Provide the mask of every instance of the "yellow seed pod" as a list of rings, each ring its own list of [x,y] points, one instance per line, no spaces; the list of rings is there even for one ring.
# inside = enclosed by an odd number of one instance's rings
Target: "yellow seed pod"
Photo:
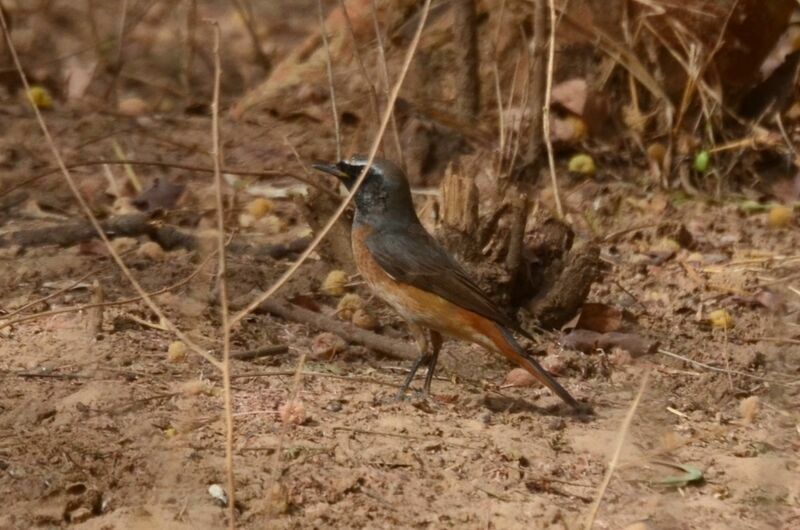
[[[356,294],[349,293],[343,296],[340,300],[337,306],[337,316],[343,320],[351,320],[355,312],[363,308],[363,300]]]
[[[358,327],[368,330],[374,330],[380,325],[376,318],[364,309],[357,309],[352,315],[351,322]]]
[[[53,108],[53,101],[52,97],[47,89],[40,85],[32,85],[28,91],[28,95],[30,99],[37,108],[45,110]]]
[[[187,348],[185,344],[181,341],[173,341],[168,348],[168,358],[169,362],[175,363],[182,362],[186,359],[187,352]]]
[[[655,142],[647,146],[647,155],[648,159],[658,164],[662,164],[664,159],[666,155],[666,148],[663,144],[658,142]]]
[[[348,277],[346,272],[341,270],[333,270],[326,277],[321,287],[322,291],[326,294],[333,296],[340,296],[345,294]]]
[[[265,198],[261,197],[257,197],[248,203],[245,208],[250,215],[257,220],[262,218],[267,214],[272,211],[273,207],[272,202]]]
[[[780,228],[788,226],[792,222],[793,216],[793,209],[784,205],[775,205],[770,210],[768,214],[768,225],[773,228]]]
[[[585,176],[591,176],[595,174],[596,168],[594,160],[588,154],[580,153],[571,157],[568,163],[568,170],[573,173]]]
[[[733,318],[727,310],[723,309],[720,309],[713,311],[709,314],[708,319],[711,324],[714,328],[723,329],[730,329],[733,325]]]

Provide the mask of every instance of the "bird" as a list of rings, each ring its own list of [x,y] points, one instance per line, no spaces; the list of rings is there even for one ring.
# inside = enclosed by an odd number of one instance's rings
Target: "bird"
[[[351,232],[352,253],[358,271],[375,294],[389,305],[406,321],[419,349],[419,356],[415,359],[398,395],[398,399],[404,398],[419,368],[424,364],[427,371],[421,396],[428,397],[444,336],[475,343],[492,352],[500,354],[529,373],[576,411],[584,408],[514,338],[513,332],[532,338],[517,322],[506,313],[473,281],[465,270],[422,225],[413,204],[409,183],[402,169],[390,160],[376,158],[369,164],[363,181],[354,195],[355,210]],[[350,191],[369,161],[365,156],[356,155],[334,163],[316,163],[312,168],[336,176]]]

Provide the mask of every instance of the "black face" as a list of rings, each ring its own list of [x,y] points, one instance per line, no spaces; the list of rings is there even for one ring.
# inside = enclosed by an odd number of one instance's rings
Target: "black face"
[[[389,219],[395,221],[404,221],[410,216],[416,219],[408,183],[401,169],[388,160],[376,159],[370,167],[355,196],[356,212],[357,218],[367,218],[386,213],[390,214]],[[314,165],[314,168],[333,175],[340,179],[348,189],[352,188],[365,166],[367,161],[364,157],[355,156],[349,159],[341,161],[331,165],[322,164]]]

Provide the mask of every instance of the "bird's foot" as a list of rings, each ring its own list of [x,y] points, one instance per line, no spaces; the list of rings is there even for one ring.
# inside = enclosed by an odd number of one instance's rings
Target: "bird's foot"
[[[431,397],[429,392],[426,390],[411,390],[411,392],[408,392],[409,389],[403,388],[396,396],[395,401],[399,402],[408,401],[427,401]]]

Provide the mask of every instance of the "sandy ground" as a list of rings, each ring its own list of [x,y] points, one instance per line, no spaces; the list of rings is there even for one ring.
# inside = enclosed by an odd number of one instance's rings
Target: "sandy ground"
[[[786,301],[774,312],[741,300],[744,294],[796,267],[797,230],[769,230],[762,215],[742,216],[734,207],[684,203],[666,208],[663,218],[684,218],[695,239],[695,251],[680,249],[674,257],[656,264],[644,251],[658,243],[652,230],[633,232],[603,251],[611,265],[589,300],[627,309],[635,318],[637,332],[667,350],[715,367],[714,371],[657,353],[633,357],[619,350],[589,355],[566,350],[548,338],[546,364],[560,367],[562,384],[594,407],[595,416],[578,419],[542,388],[503,388],[507,365],[472,346],[448,341],[432,400],[393,401],[406,364],[382,358],[354,344],[331,360],[307,359],[306,374],[296,386],[293,373],[318,332],[306,326],[264,316],[249,317],[235,332],[234,350],[274,343],[289,344],[289,353],[256,362],[234,361],[235,457],[239,519],[242,528],[580,528],[606,470],[625,415],[645,372],[651,374],[599,513],[596,528],[621,528],[642,520],[652,528],[791,528],[798,524],[798,345],[774,339],[797,336],[797,300],[781,283],[773,290]],[[88,312],[68,312],[22,322],[0,330],[0,474],[0,494],[4,500],[0,528],[58,527],[95,528],[216,528],[224,525],[225,512],[208,493],[209,484],[224,484],[224,430],[220,376],[199,358],[167,359],[171,335],[154,327],[141,302],[106,308],[101,335],[88,333]],[[133,293],[98,246],[66,248],[6,249],[2,258],[2,307],[6,312],[73,283],[94,267],[110,301]],[[210,300],[212,270],[158,299],[169,315],[201,343],[216,349],[218,312]],[[147,289],[154,290],[188,277],[200,261],[195,253],[172,251],[160,262],[132,252],[127,261]],[[233,295],[267,283],[286,265],[259,263],[240,255],[230,260]],[[288,290],[312,295],[327,312],[337,303],[316,289],[329,266],[316,260]],[[32,308],[37,311],[70,307],[89,300],[87,279],[81,285]],[[695,466],[704,478],[691,484],[663,486],[656,482],[683,472],[656,462]],[[405,326],[375,299],[368,304],[388,334],[404,338]],[[279,411],[296,391],[305,417],[300,425],[281,423]],[[709,310],[725,306],[735,320],[732,330],[714,329],[706,323]],[[43,225],[51,220],[25,219],[8,222],[3,231]],[[759,402],[754,412],[741,403],[752,396]],[[650,204],[664,200],[658,195],[640,198]],[[367,298],[363,285],[352,289]]]
[[[394,401],[408,365],[351,343],[331,359],[314,355],[318,329],[263,315],[248,316],[233,332],[233,351],[284,343],[288,353],[233,364],[237,522],[241,528],[409,528],[582,529],[614,452],[624,418],[646,373],[650,374],[594,525],[599,529],[787,529],[800,527],[800,280],[798,216],[784,228],[770,228],[765,211],[746,212],[738,195],[719,202],[656,190],[643,182],[646,162],[600,144],[596,179],[562,178],[564,203],[578,240],[640,226],[602,244],[605,278],[594,287],[588,301],[626,312],[625,329],[659,348],[635,356],[620,348],[584,353],[563,347],[561,332],[542,338],[543,361],[571,393],[594,408],[592,417],[576,417],[543,388],[504,386],[510,366],[470,345],[446,342],[430,400]],[[220,374],[197,356],[168,354],[174,339],[140,301],[104,307],[101,333],[89,332],[93,313],[68,310],[90,301],[92,281],[102,284],[107,302],[136,296],[101,244],[86,242],[68,247],[19,248],[0,244],[0,530],[37,528],[124,529],[212,529],[226,526],[226,510],[209,492],[209,486],[225,484],[223,400]],[[42,2],[55,5],[49,17],[15,10],[15,35],[32,72],[62,89],[46,118],[68,162],[115,159],[121,150],[127,157],[210,167],[210,121],[198,101],[207,106],[211,77],[208,33],[199,34],[190,97],[173,98],[187,57],[182,38],[186,13],[161,2],[125,40],[127,62],[118,86],[122,100],[144,108],[124,117],[110,97],[111,69],[90,70],[91,53],[52,62],[51,49],[62,53],[94,43],[78,3]],[[304,104],[276,116],[232,122],[224,115],[222,132],[226,166],[301,171],[301,164],[333,157],[334,146],[325,86],[303,92]],[[207,251],[142,252],[146,237],[114,242],[145,289],[152,291],[180,284],[155,298],[170,318],[202,346],[218,354],[220,342],[213,262],[187,281],[207,256]],[[7,95],[0,106],[0,193],[54,164],[22,97]],[[0,237],[20,229],[55,228],[83,217],[57,174],[20,188],[27,196],[13,206],[0,200]],[[242,226],[237,215],[258,190],[280,195],[296,181],[241,179],[227,225],[248,242],[285,244],[308,232],[291,198],[273,198],[272,224]],[[133,169],[146,187],[159,177],[186,185],[190,198],[172,209],[164,221],[198,234],[214,225],[210,175],[138,166]],[[251,41],[228,2],[216,3],[226,37],[223,88],[226,107],[264,76],[251,54]],[[286,16],[279,3],[263,3],[263,25],[273,57],[286,57],[316,26],[315,2]],[[230,255],[230,290],[240,300],[266,289],[290,262]],[[320,283],[334,266],[315,255],[279,295],[301,295],[332,315],[340,299],[320,293]],[[104,216],[115,209],[107,173],[97,166],[74,171],[92,208]],[[348,292],[359,294],[380,323],[382,334],[409,341],[405,325],[354,278]],[[339,103],[355,112],[342,122],[347,152],[368,136],[366,103],[344,98]],[[119,13],[95,1],[100,33],[114,43]],[[64,103],[68,76],[94,80],[85,97]],[[660,228],[665,222],[681,224],[690,238],[677,238]],[[722,308],[733,327],[713,327],[708,317]],[[702,479],[685,482],[677,465],[702,472]],[[358,85],[361,79],[342,69],[339,85]],[[427,137],[430,128],[418,119],[411,139]],[[287,402],[296,410],[296,423],[280,419]],[[112,167],[117,184],[129,178],[124,168]],[[19,321],[20,317],[60,309],[67,311]],[[293,376],[305,355],[304,376]],[[396,48],[392,68],[405,51]],[[419,210],[432,211],[421,196]]]

